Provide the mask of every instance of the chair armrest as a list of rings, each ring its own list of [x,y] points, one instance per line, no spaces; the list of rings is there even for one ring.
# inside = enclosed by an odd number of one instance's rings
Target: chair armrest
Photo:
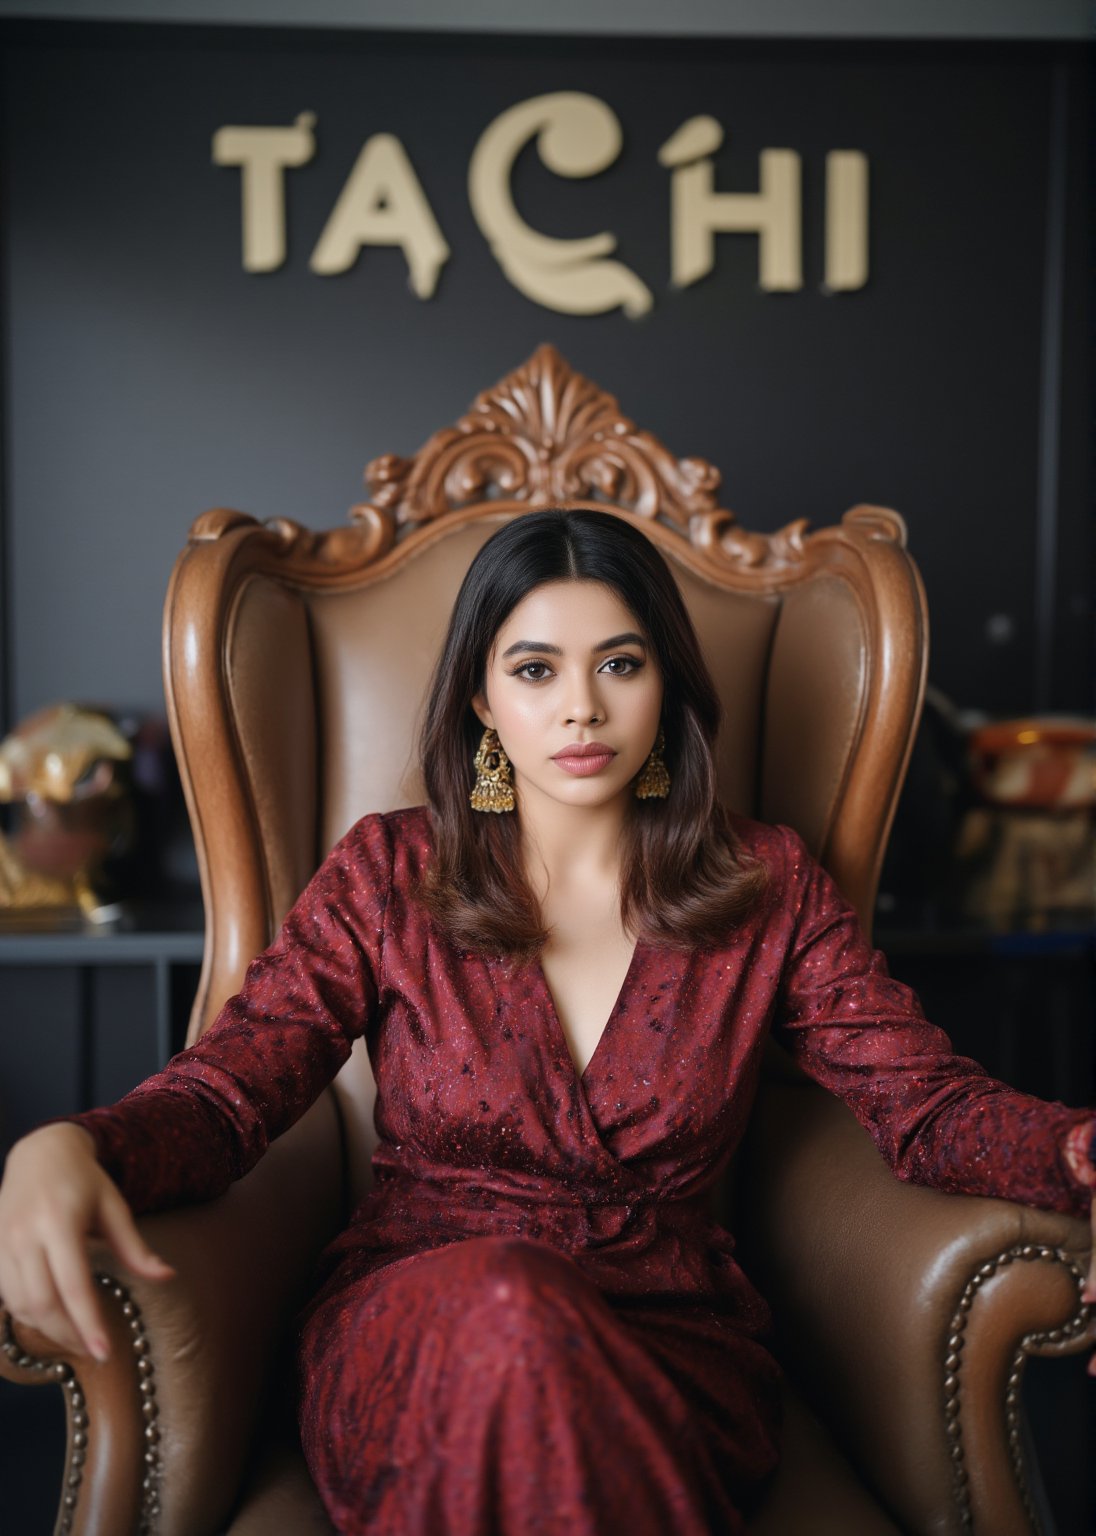
[[[898,1182],[847,1107],[813,1083],[763,1081],[737,1181],[745,1264],[772,1303],[779,1334],[778,1348],[857,1466],[904,1527],[936,1536],[984,1531],[1000,1536],[1031,1530],[1035,1524],[1024,1472],[1020,1417],[1020,1379],[1028,1355],[1074,1353],[1096,1343],[1096,1310],[1078,1299],[1091,1238],[1087,1222],[1001,1200],[951,1195]]]
[[[56,1536],[111,1529],[124,1534],[139,1530],[143,1503],[152,1504],[141,1489],[147,1473],[144,1458],[146,1443],[152,1446],[151,1436],[146,1437],[133,1347],[143,1331],[131,1331],[120,1305],[112,1305],[109,1296],[103,1310],[111,1349],[109,1362],[100,1363],[85,1355],[71,1357],[43,1333],[14,1324],[9,1314],[0,1307],[0,1376],[17,1384],[36,1385],[51,1383],[61,1386],[65,1401],[67,1440],[60,1504],[55,1529]]]
[[[59,1380],[66,1392],[68,1451],[58,1531],[70,1536],[116,1536],[155,1527],[156,1536],[203,1536],[221,1529],[238,1492],[278,1348],[293,1312],[301,1302],[318,1253],[340,1223],[341,1143],[334,1097],[326,1092],[300,1122],[270,1148],[255,1169],[217,1200],[141,1218],[139,1225],[148,1243],[177,1269],[172,1281],[158,1283],[130,1276],[110,1252],[96,1245],[91,1258],[104,1293],[111,1343],[111,1358],[102,1365],[85,1356],[69,1357],[43,1336],[10,1326],[0,1347],[0,1371],[15,1381]]]

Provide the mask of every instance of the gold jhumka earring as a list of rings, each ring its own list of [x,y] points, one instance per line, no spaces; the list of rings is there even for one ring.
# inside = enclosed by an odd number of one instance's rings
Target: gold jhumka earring
[[[496,730],[486,727],[473,762],[477,772],[477,779],[469,798],[472,809],[483,812],[506,812],[515,810],[515,799],[513,790],[510,761],[501,745]]]
[[[664,729],[660,728],[656,742],[635,783],[634,793],[637,798],[666,798],[669,793],[671,780],[665,763],[661,755],[665,745]]]

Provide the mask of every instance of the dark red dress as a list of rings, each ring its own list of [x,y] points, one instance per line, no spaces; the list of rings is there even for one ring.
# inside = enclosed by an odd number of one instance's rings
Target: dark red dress
[[[734,816],[735,831],[772,869],[770,897],[721,945],[688,953],[641,941],[592,1060],[578,1077],[539,962],[516,966],[453,946],[410,895],[432,846],[429,814],[421,807],[362,818],[336,846],[204,1039],[113,1107],[76,1117],[95,1136],[101,1160],[138,1211],[215,1195],[246,1171],[330,1081],[364,1031],[377,1083],[375,1187],[325,1254],[299,1333],[300,1426],[307,1460],[336,1529],[375,1536],[536,1535],[700,1536],[742,1530],[741,1510],[778,1459],[778,1369],[763,1343],[769,1310],[735,1261],[733,1238],[704,1213],[705,1194],[741,1136],[754,1095],[764,1039],[770,1028],[803,1068],[850,1104],[900,1179],[1085,1214],[1090,1194],[1063,1161],[1062,1138],[1093,1113],[1037,1100],[990,1079],[975,1062],[958,1056],[864,938],[853,910],[792,829]]]

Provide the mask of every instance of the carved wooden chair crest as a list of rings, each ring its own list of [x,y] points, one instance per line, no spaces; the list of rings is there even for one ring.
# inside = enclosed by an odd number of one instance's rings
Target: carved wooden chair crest
[[[198,849],[207,913],[205,960],[189,1038],[210,1024],[330,846],[362,814],[423,801],[415,760],[419,704],[456,590],[473,554],[501,522],[533,507],[591,505],[637,520],[671,562],[723,699],[719,792],[734,810],[796,826],[856,907],[868,933],[878,876],[922,705],[928,647],[925,593],[897,512],[863,505],[817,531],[800,518],[769,535],[746,530],[719,502],[720,473],[700,458],[679,459],[623,415],[616,402],[545,345],[409,458],[387,453],[367,466],[368,497],[343,528],[323,532],[219,509],[200,516],[176,565],[165,608],[165,680],[171,724]],[[738,1180],[734,1226],[748,1241],[747,1267],[774,1304],[789,1381],[786,1461],[751,1529],[1014,1533],[1036,1528],[1038,1492],[1023,1468],[1018,1382],[1027,1355],[1081,1350],[1096,1337],[1096,1322],[1077,1301],[1088,1229],[1067,1217],[899,1185],[846,1109],[815,1086],[771,1074],[762,1090],[745,1153],[750,1176]],[[221,1201],[146,1219],[151,1241],[180,1271],[168,1289],[135,1284],[100,1256],[117,1347],[107,1367],[65,1358],[45,1338],[5,1334],[0,1371],[18,1381],[60,1380],[69,1412],[69,1457],[60,1531],[201,1533],[328,1530],[297,1448],[259,1432],[280,1336],[305,1287],[315,1255],[364,1192],[372,1134],[372,1077],[361,1041],[330,1091]]]

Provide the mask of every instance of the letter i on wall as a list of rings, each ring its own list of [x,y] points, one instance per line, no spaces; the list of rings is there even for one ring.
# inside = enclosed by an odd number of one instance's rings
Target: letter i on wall
[[[826,155],[825,270],[823,291],[829,293],[859,289],[866,284],[869,270],[868,245],[868,159],[862,152],[853,150],[835,150]]]

